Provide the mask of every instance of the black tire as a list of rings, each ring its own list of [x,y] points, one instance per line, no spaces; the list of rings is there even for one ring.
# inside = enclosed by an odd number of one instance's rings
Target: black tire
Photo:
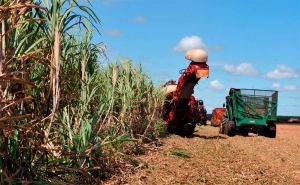
[[[241,135],[244,136],[248,136],[249,134],[249,130],[247,128],[243,127],[242,127],[240,131]]]
[[[189,123],[185,123],[183,126],[183,136],[189,137],[194,133],[195,125],[197,124]]]
[[[167,132],[171,134],[174,134],[175,132],[175,130],[171,128],[170,124],[168,124],[167,128]]]
[[[196,122],[192,122],[192,127],[193,133],[195,130],[196,126]]]
[[[224,129],[224,134],[227,135],[228,135],[229,131],[230,127],[229,129],[229,125],[228,120],[225,124]]]
[[[224,131],[224,135],[225,134],[231,137],[236,135],[235,134],[235,133],[233,125],[235,124],[234,121],[227,121],[225,125]]]
[[[273,123],[271,123],[267,125],[265,133],[265,136],[271,138],[276,138],[276,125]]]
[[[207,124],[207,120],[204,120],[203,123],[205,127]]]
[[[271,129],[267,132],[269,132],[268,136],[269,135],[268,137],[272,138],[276,138],[276,129],[272,130],[274,129]]]
[[[246,130],[244,130],[242,134],[244,136],[248,136],[249,134],[250,133]]]
[[[225,126],[228,121],[228,118],[227,118],[223,116],[221,120],[220,127],[221,127],[219,132],[220,134],[224,134]]]

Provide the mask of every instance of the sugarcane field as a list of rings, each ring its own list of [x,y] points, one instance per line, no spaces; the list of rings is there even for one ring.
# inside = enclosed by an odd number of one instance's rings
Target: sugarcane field
[[[92,0],[0,0],[0,185],[217,185],[246,185],[250,184],[265,185],[300,185],[300,122],[299,49],[300,1],[294,0],[273,3],[242,1],[183,1]]]

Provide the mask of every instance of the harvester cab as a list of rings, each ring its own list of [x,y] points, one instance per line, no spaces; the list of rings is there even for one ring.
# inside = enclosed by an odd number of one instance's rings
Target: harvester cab
[[[203,100],[199,99],[201,100],[198,100],[197,104],[196,113],[196,123],[199,125],[205,125],[206,127],[207,123],[207,111],[204,105],[204,104]]]
[[[206,52],[200,49],[188,50],[184,58],[191,61],[187,68],[181,71],[181,75],[177,83],[173,79],[165,84],[164,87],[166,94],[163,111],[163,118],[166,124],[167,124],[168,132],[178,134],[184,136],[190,136],[194,131],[196,124],[196,111],[195,104],[197,104],[196,98],[197,97],[193,96],[194,91],[194,87],[203,76],[208,78],[209,74],[209,67],[206,63],[208,59]]]

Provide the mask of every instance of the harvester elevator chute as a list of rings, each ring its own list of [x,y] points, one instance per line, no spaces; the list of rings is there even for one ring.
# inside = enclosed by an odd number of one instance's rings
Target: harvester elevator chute
[[[180,78],[178,80],[178,84],[176,81],[172,80],[168,82],[164,85],[166,94],[166,99],[164,105],[164,110],[163,117],[164,121],[168,124],[168,131],[171,133],[176,133],[183,136],[190,136],[194,131],[196,125],[195,120],[195,110],[196,100],[193,95],[195,86],[202,77],[209,77],[209,66],[206,64],[208,59],[206,52],[200,49],[188,50],[184,58],[191,61],[189,65],[186,69],[182,71]]]

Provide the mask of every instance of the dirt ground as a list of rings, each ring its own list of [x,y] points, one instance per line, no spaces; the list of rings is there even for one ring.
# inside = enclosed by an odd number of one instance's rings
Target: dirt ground
[[[211,127],[209,122],[207,126],[197,126],[194,136],[190,138],[183,138],[177,135],[173,135],[161,141],[161,145],[148,147],[146,154],[134,157],[141,162],[138,167],[134,167],[130,172],[127,171],[120,175],[114,177],[109,181],[103,184],[156,185],[170,185],[183,184],[194,185],[205,184],[209,185],[216,184],[240,184],[281,184],[287,185],[300,184],[300,124],[277,124],[277,134],[276,138],[268,138],[250,133],[248,137],[240,136],[229,137],[224,135],[218,134],[218,127]]]

